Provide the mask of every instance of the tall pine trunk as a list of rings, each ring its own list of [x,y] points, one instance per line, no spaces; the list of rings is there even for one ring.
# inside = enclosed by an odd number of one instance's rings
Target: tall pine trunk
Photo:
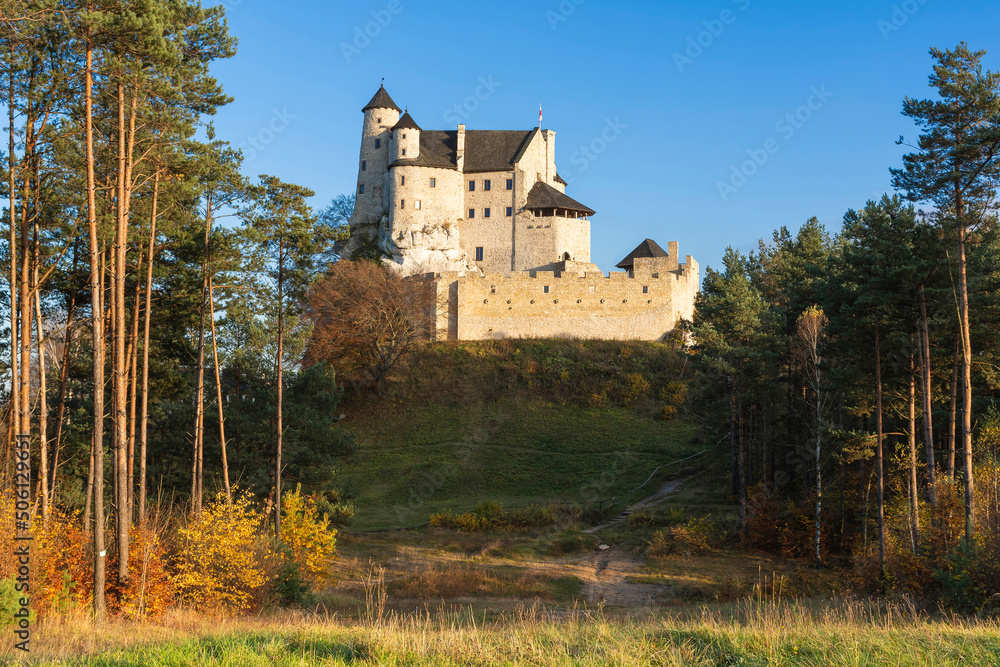
[[[932,507],[937,505],[936,470],[933,435],[933,419],[932,388],[930,344],[926,297],[924,286],[920,285],[921,327],[918,338],[921,355],[921,391],[923,403],[923,427],[927,466],[928,486],[928,496]]]
[[[882,394],[880,330],[876,324],[875,333],[875,339],[876,403],[875,407],[876,427],[876,442],[878,519],[880,579],[884,581],[885,575],[886,543],[884,502],[884,468],[883,445]]]
[[[76,293],[75,288],[70,295],[68,305],[68,312],[62,359],[60,382],[58,396],[54,448],[51,475],[50,494],[54,501],[56,491],[58,467],[61,449],[65,410],[65,405],[68,381],[68,371],[71,355],[71,349],[73,341],[73,331],[76,301]],[[74,269],[76,265],[76,254],[74,249]]]
[[[218,421],[220,440],[224,487],[227,503],[231,505],[232,499],[228,467],[227,446],[225,431],[224,404],[217,344],[217,338],[215,321],[214,294],[213,280],[210,273],[208,286],[209,304],[209,320],[211,328],[213,360],[218,408]]]
[[[137,388],[138,331],[141,290],[142,283],[136,278],[131,317],[132,322],[131,327],[127,358],[128,369],[128,419],[127,440],[128,444],[127,459],[127,512],[130,522],[135,520],[134,510],[135,506],[134,498],[135,492],[134,482]],[[142,250],[140,245],[137,262],[137,276],[142,264]]]
[[[953,359],[952,372],[950,387],[951,398],[950,403],[949,436],[948,470],[947,473],[949,478],[953,481],[955,476],[956,452],[956,429],[958,417],[958,386],[960,362],[961,344],[961,333],[956,331],[955,347]]]
[[[147,434],[149,378],[149,352],[152,294],[153,263],[154,258],[160,173],[158,169],[154,175],[152,207],[147,255],[147,268],[145,288],[145,303],[143,335],[142,383],[141,405],[139,423],[140,450],[139,455],[139,504],[138,517],[140,522],[144,521],[146,516],[147,478],[146,468],[147,458]]]
[[[94,562],[93,603],[95,616],[98,621],[103,621],[106,613],[105,593],[106,559],[104,528],[103,439],[104,413],[104,351],[101,264],[97,233],[96,190],[93,138],[93,51],[90,31],[88,27],[86,38],[85,101],[85,123],[87,190],[87,205],[90,265],[90,282],[92,314],[93,379],[92,484],[94,516],[93,551]]]
[[[959,298],[960,324],[963,357],[962,370],[963,407],[962,414],[962,447],[964,467],[965,507],[965,540],[970,549],[975,548],[975,529],[976,517],[972,444],[972,358],[967,275],[966,238],[967,232],[964,219],[963,199],[959,185],[956,181],[956,201],[958,248]]]
[[[10,49],[10,67],[8,80],[9,144],[8,163],[9,233],[10,274],[9,279],[11,346],[11,387],[12,399],[11,420],[11,430],[15,435],[21,433],[20,422],[20,392],[16,386],[19,375],[19,339],[17,310],[16,306],[18,293],[17,276],[17,247],[15,141],[15,97],[14,70],[15,48],[12,42]]]
[[[35,298],[35,314],[38,344],[38,377],[39,431],[39,485],[38,498],[41,503],[43,520],[47,525],[50,515],[50,500],[48,486],[48,418],[45,349],[45,336],[42,316],[40,291],[36,291]],[[37,283],[38,266],[36,261],[35,268],[35,282]]]
[[[206,315],[208,304],[209,265],[208,260],[211,237],[213,196],[209,192],[206,201],[205,234],[204,238],[202,268],[202,292],[200,316],[197,368],[196,414],[194,452],[193,507],[196,514],[201,512],[203,492],[204,430],[205,359]]]
[[[283,349],[284,327],[284,262],[285,240],[283,236],[280,240],[278,263],[278,330],[277,371],[277,403],[276,426],[277,430],[276,439],[275,490],[275,531],[277,540],[281,540],[281,487],[282,465],[283,425]]]
[[[125,315],[125,282],[128,233],[127,225],[126,140],[126,111],[124,85],[120,81],[117,86],[118,122],[118,182],[117,221],[112,269],[112,289],[114,305],[113,410],[116,494],[115,516],[119,582],[125,583],[129,578],[129,529],[127,481],[127,386],[125,336],[126,332]]]
[[[909,358],[908,389],[908,425],[909,469],[908,481],[909,493],[909,506],[911,541],[912,552],[914,556],[918,554],[920,535],[918,495],[916,461],[916,379],[915,351],[912,336]]]

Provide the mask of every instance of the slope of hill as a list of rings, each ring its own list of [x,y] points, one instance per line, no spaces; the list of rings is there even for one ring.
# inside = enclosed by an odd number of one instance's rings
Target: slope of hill
[[[409,527],[425,523],[431,513],[447,509],[463,512],[486,500],[510,506],[557,503],[594,508],[614,497],[618,501],[640,486],[636,499],[655,492],[659,483],[679,473],[679,466],[656,469],[706,449],[696,424],[683,418],[686,360],[669,344],[597,341],[525,340],[428,345],[411,355],[381,396],[355,395],[345,403],[346,425],[357,433],[358,448],[338,468],[337,483],[357,506],[356,530]],[[686,464],[687,470],[710,463],[704,460]]]

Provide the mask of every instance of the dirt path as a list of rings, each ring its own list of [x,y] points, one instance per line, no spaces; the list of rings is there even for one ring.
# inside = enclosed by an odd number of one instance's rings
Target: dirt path
[[[590,572],[588,576],[581,577],[585,583],[584,590],[588,603],[592,605],[604,604],[614,606],[640,607],[654,605],[661,587],[655,585],[630,583],[626,578],[637,573],[641,564],[637,559],[624,553],[615,546],[607,550],[595,553],[586,559]]]
[[[690,477],[682,479],[674,480],[668,482],[658,491],[652,495],[642,500],[627,507],[624,511],[609,522],[599,526],[588,529],[582,532],[591,533],[595,533],[618,525],[624,521],[628,515],[638,509],[653,507],[659,504],[665,500],[677,490]]]

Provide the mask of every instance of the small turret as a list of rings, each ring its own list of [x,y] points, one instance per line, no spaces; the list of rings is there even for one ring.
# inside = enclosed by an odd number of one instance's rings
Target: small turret
[[[420,156],[420,137],[421,129],[407,111],[392,128],[393,160],[406,159],[414,159]]]

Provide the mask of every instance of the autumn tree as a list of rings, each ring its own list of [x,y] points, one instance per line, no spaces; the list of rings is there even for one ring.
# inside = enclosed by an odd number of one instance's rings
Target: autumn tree
[[[433,331],[438,311],[438,300],[431,284],[416,278],[400,278],[382,265],[366,260],[336,262],[309,293],[307,316],[314,329],[306,355],[307,363],[328,362],[343,377],[354,381],[360,386],[370,386],[380,392],[386,378],[400,360],[422,340],[427,340]]]

